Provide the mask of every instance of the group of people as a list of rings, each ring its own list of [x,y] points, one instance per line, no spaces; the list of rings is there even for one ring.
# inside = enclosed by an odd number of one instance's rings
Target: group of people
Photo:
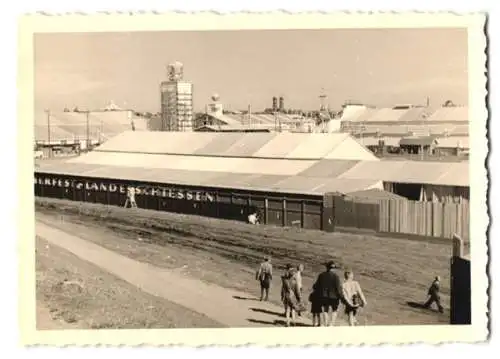
[[[318,275],[307,300],[311,303],[312,326],[334,326],[337,317],[339,308],[342,304],[350,326],[358,325],[357,316],[359,309],[366,306],[367,302],[360,285],[354,278],[353,270],[345,270],[343,282],[336,272],[337,268],[333,261],[328,261],[325,265],[325,271]],[[287,326],[293,325],[297,317],[301,315],[306,309],[303,293],[302,276],[304,268],[301,264],[295,267],[289,264],[281,277],[281,300],[283,304]],[[260,283],[261,294],[260,300],[266,302],[269,298],[269,292],[273,276],[273,267],[268,256],[256,272],[256,278]],[[445,312],[441,304],[440,287],[440,277],[436,276],[428,290],[428,299],[422,307],[429,308],[435,303],[440,313]]]
[[[340,305],[343,304],[348,319],[349,325],[353,326],[357,324],[356,316],[360,307],[366,306],[367,301],[358,282],[354,280],[354,273],[350,270],[345,270],[343,283],[335,271],[336,267],[333,261],[325,263],[326,270],[319,274],[308,297],[311,307],[313,326],[334,326]],[[302,282],[303,265],[293,266],[288,264],[281,278],[281,300],[283,304],[287,326],[294,325],[297,316],[301,316],[302,312],[306,311]],[[261,294],[260,300],[268,301],[269,291],[273,276],[271,260],[267,257],[256,272],[256,279],[260,282]]]

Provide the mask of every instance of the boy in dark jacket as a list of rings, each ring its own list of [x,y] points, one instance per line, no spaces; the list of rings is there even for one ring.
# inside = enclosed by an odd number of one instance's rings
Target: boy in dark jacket
[[[425,304],[424,303],[424,307],[428,309],[435,302],[437,306],[440,313],[444,312],[443,306],[441,305],[440,290],[440,277],[436,276],[434,280],[428,290],[428,294],[429,298]]]

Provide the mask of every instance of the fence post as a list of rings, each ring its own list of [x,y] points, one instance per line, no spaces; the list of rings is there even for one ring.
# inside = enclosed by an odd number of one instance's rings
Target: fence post
[[[282,201],[282,220],[283,226],[287,226],[287,213],[286,198],[283,198]]]
[[[268,200],[267,195],[264,200],[264,224],[268,225]]]
[[[301,200],[301,228],[304,228],[305,212],[306,207],[305,204],[304,200]]]
[[[325,223],[325,218],[324,220],[325,214],[325,209],[324,200],[320,208],[320,228],[323,232],[324,231],[326,230]]]
[[[439,237],[445,238],[445,217],[446,205],[444,201],[441,206],[442,211],[441,212],[441,236]]]
[[[328,232],[334,232],[336,219],[335,212],[336,200],[331,193],[324,193],[323,200],[321,206],[321,230]]]
[[[391,203],[394,201],[390,199],[388,199],[387,202],[387,232],[391,233]]]
[[[431,210],[431,236],[434,236],[435,231],[434,228],[434,203],[432,202],[430,202],[431,206],[430,204]]]
[[[215,194],[215,213],[217,218],[219,218],[219,212],[220,214],[219,208],[220,204],[219,191],[216,191]]]
[[[464,249],[464,245],[463,240],[459,235],[455,233],[453,236],[453,257],[459,257],[459,258],[463,257]]]
[[[471,272],[470,261],[466,258],[463,257],[464,252],[463,241],[461,237],[455,233],[453,235],[453,254],[450,263],[450,324],[471,324]]]

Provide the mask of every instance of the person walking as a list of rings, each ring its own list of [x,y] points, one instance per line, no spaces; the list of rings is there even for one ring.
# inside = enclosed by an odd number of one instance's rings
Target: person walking
[[[326,270],[318,275],[315,285],[318,294],[321,307],[321,312],[322,322],[324,326],[334,326],[338,312],[338,308],[341,300],[344,302],[342,286],[340,279],[335,271],[335,265],[333,261],[325,263]]]
[[[437,303],[436,304],[440,313],[444,313],[444,309],[441,304],[440,289],[440,277],[436,276],[434,280],[428,290],[428,295],[429,297],[427,301],[424,305],[424,308],[429,309],[433,303]]]
[[[286,326],[289,328],[290,324],[294,325],[296,319],[295,314],[302,309],[300,307],[302,301],[295,274],[296,270],[291,265],[287,265],[287,268],[285,272],[282,277],[281,299],[284,305],[285,310]]]
[[[316,285],[313,285],[312,291],[309,296],[309,302],[311,303],[312,325],[314,327],[319,326],[317,327],[321,326],[321,314],[322,310],[321,303],[321,299],[319,295],[317,290]]]
[[[358,282],[354,280],[354,275],[351,270],[347,270],[344,274],[344,283],[342,284],[343,294],[345,301],[345,312],[348,317],[349,326],[353,326],[357,324],[356,316],[359,308],[367,305],[366,299]]]
[[[266,257],[264,261],[260,264],[259,268],[256,273],[256,280],[258,280],[260,284],[261,293],[260,297],[260,301],[268,301],[269,295],[269,291],[272,279],[272,273],[273,269],[270,258]]]
[[[296,270],[294,275],[298,291],[299,291],[301,298],[303,294],[302,275],[304,268],[303,264],[299,264],[298,266],[297,264]],[[301,312],[300,308],[297,312],[297,316],[301,316]]]
[[[130,203],[130,208],[137,208],[137,206],[135,198],[135,188],[133,187],[128,187],[127,190],[127,198],[124,207],[127,208]]]
[[[304,268],[303,264],[300,264],[296,266],[295,276],[297,283],[298,288],[301,293],[302,293],[302,276],[304,269]]]

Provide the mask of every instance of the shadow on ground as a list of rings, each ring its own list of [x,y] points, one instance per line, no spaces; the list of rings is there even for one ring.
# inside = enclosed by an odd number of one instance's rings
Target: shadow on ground
[[[405,303],[407,304],[407,305],[412,308],[419,309],[426,309],[423,303],[413,302],[414,301],[409,301]]]
[[[258,301],[258,299],[249,297],[233,296],[233,298],[239,300],[243,300]]]
[[[280,312],[278,312],[270,310],[258,308],[251,308],[249,309],[255,312],[258,312],[271,315],[275,315],[280,317],[284,317],[284,313]]]
[[[248,319],[246,320],[252,323],[259,324],[273,325],[278,326],[286,326],[286,322],[283,320],[271,320],[269,321],[252,319]],[[296,324],[292,326],[301,327],[311,327],[311,325],[309,325],[301,323],[294,323]]]

